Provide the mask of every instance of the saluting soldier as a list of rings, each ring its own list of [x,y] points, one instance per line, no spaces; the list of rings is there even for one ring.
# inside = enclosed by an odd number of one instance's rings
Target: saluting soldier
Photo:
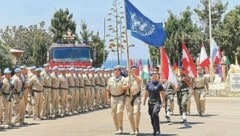
[[[181,69],[180,70],[180,78],[179,85],[180,87],[178,92],[177,93],[177,99],[179,107],[179,109],[182,121],[185,122],[186,120],[187,104],[187,103],[189,96],[189,88],[193,87],[192,86],[192,79],[187,75],[188,74],[184,72],[183,68]]]
[[[204,77],[203,70],[201,67],[198,67],[198,76],[194,79],[193,80],[193,85],[194,91],[193,93],[197,108],[197,109],[199,116],[200,116],[204,115],[205,111],[205,102],[206,92],[207,94],[209,89],[208,85],[208,82],[206,77]]]
[[[123,119],[124,103],[125,93],[128,87],[127,84],[126,80],[121,74],[121,66],[117,65],[114,69],[114,75],[108,80],[108,84],[106,89],[107,91],[107,98],[111,103],[111,113],[116,131],[115,134],[122,134],[123,132]]]
[[[66,76],[66,71],[63,67],[62,69],[60,69],[61,74],[59,76],[60,83],[59,87],[60,103],[60,115],[62,118],[65,114],[66,115],[67,104],[68,98],[67,98],[69,86],[68,85],[68,80]]]
[[[137,77],[137,67],[135,66],[130,67],[132,68],[128,72],[127,82],[129,87],[128,91],[125,93],[127,94],[126,101],[126,106],[128,117],[132,130],[131,135],[138,135],[139,133],[139,126],[141,111],[140,113],[141,101],[141,79],[138,75]]]
[[[23,89],[23,84],[21,80],[21,70],[20,68],[16,68],[15,70],[15,74],[12,78],[12,82],[14,95],[13,108],[15,116],[15,121],[14,119],[15,126],[19,126],[23,125],[25,109],[24,110],[25,105],[24,107]]]
[[[2,98],[3,110],[3,128],[11,128],[11,124],[12,114],[12,105],[10,93],[12,91],[11,78],[11,70],[8,68],[7,67],[4,71],[4,75],[2,87],[1,90],[2,88],[3,100]]]
[[[33,93],[34,103],[34,108],[33,119],[36,120],[41,120],[41,115],[40,115],[42,111],[43,95],[43,88],[44,80],[41,75],[42,68],[38,68],[34,71],[36,72],[34,76],[30,78],[30,85],[32,89]]]
[[[52,78],[52,83],[51,98],[51,113],[50,113],[52,118],[55,118],[56,117],[58,112],[59,112],[59,88],[60,82],[58,72],[58,67],[56,66],[54,66],[52,70],[51,76]]]
[[[50,106],[51,94],[52,82],[52,78],[50,74],[49,64],[44,64],[44,69],[41,73],[41,75],[44,81],[43,88],[43,102],[42,115],[42,119],[48,119],[46,118],[50,117]]]

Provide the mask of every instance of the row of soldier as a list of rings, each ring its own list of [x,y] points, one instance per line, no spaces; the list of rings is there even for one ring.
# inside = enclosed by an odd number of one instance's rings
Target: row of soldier
[[[9,128],[13,126],[20,126],[25,124],[27,122],[24,122],[25,117],[33,117],[34,120],[39,120],[58,117],[58,116],[63,117],[61,116],[76,114],[78,113],[96,110],[100,108],[104,108],[109,107],[106,97],[106,90],[107,82],[110,76],[111,71],[106,69],[96,68],[97,69],[91,68],[82,69],[80,68],[60,68],[56,67],[50,68],[48,64],[44,64],[43,68],[37,68],[34,66],[30,68],[30,70],[23,66],[14,70],[15,75],[11,76],[11,70],[7,67],[3,72],[4,74],[1,79],[0,106],[0,123],[3,128]],[[12,114],[14,114],[14,119],[12,119]]]

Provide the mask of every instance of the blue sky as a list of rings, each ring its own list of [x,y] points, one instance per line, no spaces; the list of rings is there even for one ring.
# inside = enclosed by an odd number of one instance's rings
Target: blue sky
[[[50,22],[54,12],[61,8],[63,9],[68,8],[71,14],[73,12],[73,19],[77,24],[77,33],[79,34],[80,23],[83,19],[88,25],[89,29],[95,31],[95,32],[99,31],[102,38],[103,37],[104,25],[104,18],[108,18],[108,14],[112,5],[112,0],[0,0],[0,6],[1,4],[0,13],[0,30],[8,26],[20,26],[18,25],[28,26],[32,24],[37,24],[42,21],[45,21],[47,27],[50,26]],[[155,22],[163,22],[167,20],[168,14],[168,10],[170,10],[176,14],[178,14],[182,11],[189,5],[192,9],[196,7],[200,4],[199,0],[128,0],[132,3],[146,16]],[[129,44],[135,44],[136,47],[130,48],[130,57],[136,59],[141,58],[145,59],[149,57],[148,50],[147,46],[142,42],[130,36],[130,32],[128,35]],[[240,4],[240,0],[228,0],[229,3],[228,9],[231,9],[236,6]],[[117,60],[116,53],[110,53],[108,60]],[[122,59],[126,59],[126,55],[124,52],[122,55]],[[221,1],[226,2],[227,0],[223,0]]]

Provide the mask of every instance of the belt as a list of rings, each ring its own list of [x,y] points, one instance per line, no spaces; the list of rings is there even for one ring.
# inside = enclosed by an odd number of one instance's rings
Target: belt
[[[33,92],[38,92],[36,93],[44,92],[41,90],[37,90],[33,89]]]
[[[45,88],[51,88],[53,87],[47,86],[42,86]]]
[[[75,88],[75,86],[69,86],[69,88]]]
[[[223,65],[227,65],[225,64],[220,64]]]
[[[58,89],[67,90],[69,88],[61,88],[61,87]]]
[[[98,84],[95,85],[97,86],[104,87],[104,85]]]
[[[14,95],[16,94],[17,95],[21,94],[19,93],[21,92],[15,92]]]
[[[117,95],[113,95],[111,94],[112,97],[119,97],[125,95],[125,93],[124,93]]]
[[[196,87],[193,89],[204,89],[204,87]]]
[[[10,95],[10,93],[8,93],[2,92],[3,95]]]
[[[50,87],[53,89],[58,89],[60,88],[54,87]]]
[[[86,85],[84,86],[90,87],[93,85]]]
[[[190,89],[186,88],[183,88],[179,90],[183,91],[188,91]]]
[[[151,103],[160,102],[160,99],[149,99],[150,104]]]

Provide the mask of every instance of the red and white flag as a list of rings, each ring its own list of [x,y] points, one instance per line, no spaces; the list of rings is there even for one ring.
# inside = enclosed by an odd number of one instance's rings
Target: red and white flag
[[[210,54],[211,60],[217,64],[220,64],[221,58],[221,52],[217,44],[213,38],[211,40],[212,42],[210,48]]]
[[[164,48],[162,47],[160,48],[161,56],[161,73],[162,79],[164,79],[169,80],[167,81],[171,83],[177,88],[178,88],[178,84],[176,76],[173,71],[171,66],[167,55]]]
[[[189,76],[196,77],[197,77],[197,72],[196,67],[191,56],[184,43],[182,45],[182,66],[184,70],[184,72],[189,73]]]
[[[220,64],[221,58],[221,51],[218,47],[218,50],[214,59],[214,60],[216,64]]]
[[[210,65],[210,61],[208,57],[204,46],[202,42],[201,48],[200,57],[200,63],[199,63],[202,68],[204,68],[209,65]]]

